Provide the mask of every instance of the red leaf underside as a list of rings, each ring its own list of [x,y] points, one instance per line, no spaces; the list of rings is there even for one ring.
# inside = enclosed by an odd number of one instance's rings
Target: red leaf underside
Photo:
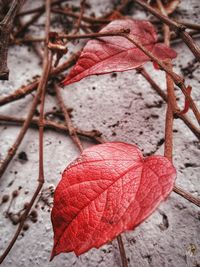
[[[151,59],[127,39],[120,36],[112,36],[108,37],[102,37],[88,41],[81,54],[76,64],[63,82],[64,86],[78,81],[88,76],[96,74],[102,74],[109,73],[114,71],[119,72],[134,69],[141,66]],[[150,22],[143,20],[135,20],[127,19],[125,20],[117,20],[113,21],[103,28],[100,32],[106,32],[120,30],[130,28],[130,37],[133,37],[149,50],[155,56],[162,60],[169,58],[176,58],[176,52],[164,44],[157,43],[157,35],[154,26]]]
[[[79,255],[94,247],[97,248],[111,240],[124,231],[133,229],[152,213],[160,203],[163,200],[167,197],[172,190],[176,174],[175,169],[168,159],[162,156],[151,156],[147,158],[143,158],[141,151],[134,145],[119,142],[97,145],[84,150],[80,157],[67,167],[63,173],[62,178],[56,189],[54,197],[54,206],[51,214],[54,233],[54,245],[52,253],[52,258],[62,252],[74,252]]]

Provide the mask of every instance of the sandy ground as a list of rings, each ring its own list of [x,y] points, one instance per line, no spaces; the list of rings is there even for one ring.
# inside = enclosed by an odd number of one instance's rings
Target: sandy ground
[[[133,71],[112,75],[95,76],[87,78],[64,89],[63,94],[67,106],[73,109],[72,114],[74,124],[80,128],[86,130],[98,129],[102,132],[104,137],[111,141],[123,141],[137,144],[145,154],[163,154],[163,142],[166,105],[154,92],[142,76]],[[1,267],[33,267],[37,266],[50,267],[72,266],[79,267],[115,267],[122,266],[116,240],[98,249],[92,249],[78,258],[72,253],[58,255],[50,264],[49,259],[53,241],[53,237],[49,207],[43,203],[43,197],[51,202],[48,189],[50,185],[56,186],[63,170],[79,153],[75,146],[67,135],[47,130],[44,137],[44,156],[45,182],[43,193],[38,202],[38,219],[36,223],[28,219],[29,229],[22,232],[10,253],[3,263]],[[171,193],[170,197],[143,223],[134,230],[123,234],[123,238],[130,267],[186,267],[200,267],[200,209],[174,193]],[[12,205],[12,212],[18,211],[30,198],[37,184],[38,166],[38,130],[29,129],[14,158],[0,182],[0,198],[6,194],[11,195],[13,191],[19,189],[19,195]],[[178,118],[174,123],[174,163],[178,173],[176,183],[196,196],[200,196],[199,177],[200,170],[199,159],[200,155],[199,144],[196,138]],[[0,82],[0,90],[1,96],[7,95],[36,75],[41,73],[39,61],[33,50],[26,46],[14,46],[10,48],[9,55],[10,81]],[[0,252],[1,254],[12,237],[16,227],[4,216],[10,202],[0,205]],[[8,149],[13,143],[19,131],[19,127],[0,125],[0,161],[4,158]],[[198,22],[198,16],[200,12],[200,5],[198,0],[183,0],[178,9],[177,18]],[[25,116],[30,107],[33,96],[31,95],[21,100],[4,106],[0,108],[0,114],[6,114],[19,116]],[[178,57],[174,61],[175,71],[183,75],[182,69],[192,62],[193,56],[185,44],[177,43],[173,47],[178,53]],[[200,79],[198,67],[192,72],[193,78],[187,74],[185,83],[193,86],[192,96],[200,105],[199,88]],[[97,1],[90,1],[93,10],[98,16],[112,8],[112,1]],[[146,67],[161,87],[165,90],[165,76],[163,72],[154,70],[149,62]],[[33,33],[42,33],[44,18],[42,18],[30,28]],[[56,106],[56,101],[51,95],[47,95],[45,107],[47,111]],[[130,12],[135,18],[144,18],[146,14],[133,8]],[[38,5],[41,1],[28,1],[24,8]],[[185,101],[178,88],[176,92],[181,104]],[[20,152],[26,152],[27,160],[20,159]],[[93,144],[88,140],[83,140],[84,148]],[[72,46],[71,50],[78,48]],[[190,111],[189,115],[193,118]]]

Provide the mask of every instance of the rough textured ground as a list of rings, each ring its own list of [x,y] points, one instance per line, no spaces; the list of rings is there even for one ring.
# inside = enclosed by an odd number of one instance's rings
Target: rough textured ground
[[[128,72],[87,78],[64,89],[63,94],[67,106],[73,108],[73,122],[80,128],[86,130],[98,129],[102,132],[104,137],[111,141],[123,141],[137,144],[147,154],[163,154],[164,125],[166,105],[154,92],[143,78],[133,70]],[[160,205],[157,211],[133,231],[122,234],[130,267],[163,267],[186,267],[200,267],[200,210],[173,192],[164,204]],[[49,259],[53,241],[53,236],[48,207],[40,199],[37,210],[39,214],[37,224],[28,220],[29,229],[21,234],[9,255],[1,266],[24,267],[32,266],[55,267],[66,266],[85,267],[120,267],[121,263],[116,240],[98,249],[93,249],[78,258],[72,253],[59,255],[49,264]],[[29,130],[15,157],[0,182],[0,199],[5,194],[10,194],[21,186],[20,193],[12,205],[12,210],[16,211],[23,207],[24,203],[29,200],[37,184],[38,162],[38,132],[34,130]],[[177,184],[197,196],[200,195],[199,180],[200,167],[199,162],[200,148],[196,138],[181,121],[175,119],[174,128],[174,164],[178,171]],[[60,173],[78,154],[78,150],[67,135],[45,130],[44,144],[45,156],[45,182],[43,195],[48,195],[48,187],[52,184],[56,186],[60,178]],[[10,78],[9,82],[2,82],[0,91],[3,96],[13,91],[33,76],[41,73],[39,61],[33,51],[26,46],[10,47],[9,56]],[[8,203],[0,205],[0,253],[4,250],[16,228],[5,216],[5,212],[8,207]],[[19,127],[9,126],[0,126],[0,161],[5,157],[7,151],[14,141],[19,131]],[[175,16],[197,22],[200,10],[200,5],[198,0],[183,0]],[[31,95],[24,99],[0,108],[0,113],[21,116],[25,116],[32,99]],[[174,62],[176,73],[184,74],[180,70],[192,62],[193,56],[185,45],[178,43],[174,47],[178,53],[178,57]],[[193,86],[193,95],[196,101],[200,100],[198,91],[200,82],[199,69],[193,71],[193,78],[186,76],[186,82]],[[99,15],[110,9],[113,1],[99,1],[91,0],[91,4],[95,13]],[[165,75],[160,71],[154,70],[150,63],[145,65],[163,89],[165,88]],[[52,96],[48,95],[46,101],[46,110],[50,110],[57,104]],[[43,18],[32,26],[32,31],[38,33],[43,27]],[[137,11],[133,8],[130,13],[138,18],[142,18],[146,16],[141,10]],[[19,160],[19,153],[23,151],[27,153],[28,161]],[[26,8],[37,4],[41,1],[28,1]],[[177,88],[177,94],[182,105],[184,99]],[[93,144],[87,140],[84,140],[85,147]]]

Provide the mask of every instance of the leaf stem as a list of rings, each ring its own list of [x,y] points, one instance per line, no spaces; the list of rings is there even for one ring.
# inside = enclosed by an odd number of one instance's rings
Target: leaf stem
[[[118,244],[121,257],[122,262],[122,266],[124,267],[128,267],[128,263],[126,255],[124,246],[123,242],[122,237],[123,236],[119,235],[118,234],[117,239]]]

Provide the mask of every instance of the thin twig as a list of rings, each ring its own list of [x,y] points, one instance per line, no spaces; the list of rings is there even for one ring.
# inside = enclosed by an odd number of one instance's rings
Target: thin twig
[[[167,107],[166,117],[165,132],[165,141],[164,154],[171,162],[173,158],[173,112],[172,103],[176,101],[175,99],[174,86],[173,81],[170,76],[166,73],[167,87],[168,98]],[[192,196],[191,194],[185,191],[181,188],[176,186],[174,186],[173,191],[178,194],[180,195],[194,204],[200,207],[200,199]],[[169,47],[170,45],[170,31],[168,26],[165,26],[164,29],[165,42]],[[161,13],[167,16],[167,13],[166,13],[163,5],[162,4],[161,0],[157,0],[157,3]],[[169,61],[168,65],[171,69],[172,67],[170,61]]]
[[[41,112],[43,111],[44,101],[45,89],[50,71],[52,58],[49,55],[48,46],[47,48],[48,42],[49,31],[50,25],[50,6],[51,0],[46,0],[46,23],[45,27],[46,39],[46,44],[44,54],[43,71],[42,76],[40,82],[38,86],[38,90],[37,95],[34,100],[30,111],[26,121],[24,124],[16,141],[12,148],[12,154],[9,154],[9,159],[1,170],[5,171],[8,164],[14,155],[19,145],[20,144],[32,118],[33,113],[41,95],[43,95],[42,105]],[[15,234],[10,242],[8,246],[0,258],[0,263],[2,263],[10,251],[17,239],[23,227],[25,221],[44,183],[43,166],[43,113],[39,119],[40,131],[40,140],[39,159],[40,163],[39,164],[38,185],[27,207],[21,217],[20,223]]]
[[[200,24],[196,23],[192,23],[184,20],[179,20],[175,19],[173,20],[179,24],[181,24],[185,26],[186,28],[191,29],[198,31],[200,31]],[[151,23],[156,24],[160,24],[160,20],[154,19],[156,20],[150,20]]]
[[[177,194],[178,194],[190,202],[194,204],[199,207],[200,207],[200,198],[198,197],[196,197],[186,191],[181,188],[177,186],[174,186],[173,191]]]
[[[174,120],[173,114],[173,110],[175,110],[176,104],[176,98],[174,90],[174,82],[170,75],[167,72],[166,75],[167,95],[168,102],[167,100],[167,107],[165,125],[165,135],[164,152],[164,156],[167,157],[172,163],[173,145],[173,118]],[[163,26],[164,38],[164,43],[168,46],[170,47],[170,29],[168,25],[164,24]],[[162,3],[161,0],[156,0],[157,5],[160,11],[160,13],[167,17],[168,16]],[[172,66],[170,58],[166,64],[171,71],[173,71]]]
[[[189,21],[179,20],[175,20],[176,22],[183,25],[189,29],[194,29],[192,30],[200,31],[200,24],[188,22]]]
[[[151,13],[155,16],[160,20],[166,24],[176,32],[179,34],[182,39],[190,49],[196,58],[200,61],[200,47],[194,41],[191,37],[185,30],[185,26],[181,24],[174,21],[166,16],[162,14],[158,11],[150,6],[149,4],[144,1],[140,0],[134,0],[134,2],[135,2]]]
[[[82,130],[76,127],[75,130],[78,135],[84,137],[93,139],[96,142],[101,143],[105,143],[105,141],[101,135],[102,135],[101,132],[97,131],[98,130],[86,131]],[[66,132],[69,133],[67,126],[62,123],[58,123],[53,121],[48,120],[44,120],[44,128],[48,130],[52,130],[66,134]],[[5,124],[5,122],[12,125],[15,124],[13,125],[20,124],[19,125],[23,124],[26,119],[27,118],[21,118],[12,116],[0,115],[0,124]],[[39,119],[37,118],[32,118],[30,126],[33,127],[39,127]]]
[[[99,23],[106,24],[110,22],[111,20],[112,19],[96,18],[83,15],[82,18],[82,20],[88,23]],[[70,17],[76,18],[78,19],[80,15],[80,14],[72,12],[72,11],[64,9],[52,8],[52,12],[54,13],[66,15]]]
[[[117,236],[117,240],[119,248],[121,258],[122,262],[122,266],[124,267],[128,267],[128,263],[125,250],[123,242],[122,237],[123,236],[119,235]]]
[[[23,16],[39,12],[43,11],[42,12],[46,11],[45,10],[45,4],[44,4],[39,7],[35,8],[20,12],[17,16]],[[51,6],[58,5],[59,5],[64,2],[69,1],[67,0],[55,0],[57,1],[52,1]],[[51,10],[52,12],[52,9]]]
[[[77,137],[76,129],[74,127],[68,112],[68,110],[64,103],[60,90],[62,89],[58,86],[59,85],[55,83],[54,86],[58,102],[58,104],[63,113],[65,118],[65,122],[69,132],[69,134],[74,142],[76,144],[80,151],[81,152],[83,151],[83,147],[78,136]]]

